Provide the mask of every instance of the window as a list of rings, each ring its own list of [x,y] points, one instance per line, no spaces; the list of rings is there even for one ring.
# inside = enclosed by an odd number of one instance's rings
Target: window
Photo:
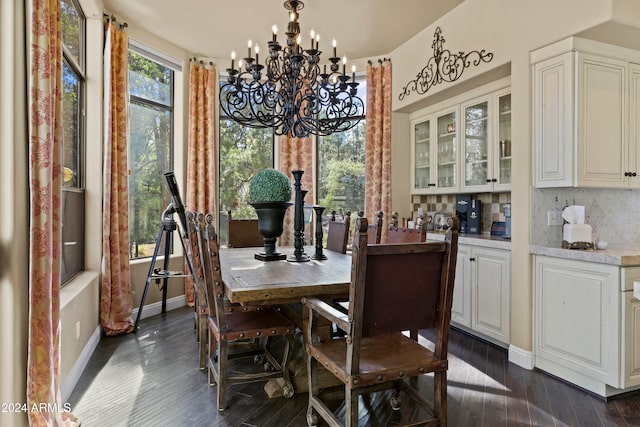
[[[232,210],[234,218],[241,219],[247,219],[255,217],[255,210],[249,205],[248,192],[248,184],[252,176],[261,169],[273,167],[273,149],[274,135],[272,129],[258,129],[241,126],[229,118],[220,117],[220,204],[222,211]]]
[[[128,56],[129,80],[129,207],[130,259],[147,257],[153,254],[161,224],[162,213],[171,201],[163,173],[173,171],[173,86],[174,70],[156,59],[159,56],[131,43]]]
[[[84,219],[84,172],[83,168],[85,117],[84,113],[85,79],[84,47],[85,43],[85,18],[79,5],[76,0],[61,0],[61,27],[63,44],[62,85],[62,147],[63,184],[61,205],[62,225],[62,249],[61,282],[66,282],[84,269],[85,242]]]
[[[220,141],[219,170],[220,179],[219,190],[220,194],[221,224],[226,224],[222,219],[230,209],[234,219],[247,219],[256,218],[255,210],[249,205],[248,192],[248,184],[253,175],[260,170],[273,167],[274,133],[272,129],[258,129],[241,126],[226,116],[221,116],[219,121]],[[220,226],[221,242],[226,240],[226,230]]]
[[[356,126],[350,130],[318,138],[317,154],[317,184],[319,205],[324,206],[327,215],[333,210],[340,214],[348,211],[352,211],[352,218],[357,218],[356,212],[364,210],[365,182],[365,146],[366,128],[365,111],[361,120]],[[357,79],[360,83],[358,87],[358,95],[366,105],[366,80]]]

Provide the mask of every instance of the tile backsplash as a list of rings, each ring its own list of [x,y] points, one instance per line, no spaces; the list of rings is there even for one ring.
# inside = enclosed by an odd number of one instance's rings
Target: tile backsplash
[[[551,189],[531,189],[531,244],[536,245],[557,247],[562,245],[562,226],[547,226],[547,211],[552,210],[561,210],[567,205],[585,205],[585,223],[591,225],[593,230],[592,238],[595,242],[600,238],[611,243],[617,243],[640,242],[640,190],[613,189],[569,188],[555,188]]]
[[[472,194],[471,198],[476,199],[481,201],[481,233],[485,234],[489,234],[491,230],[491,225],[493,221],[504,221],[504,204],[511,201],[511,192],[504,192],[502,193],[486,193]],[[411,217],[415,219],[418,215],[418,209],[422,208],[425,213],[433,215],[436,212],[441,210],[455,216],[456,204],[456,194],[444,194],[442,195],[412,195],[412,208]],[[404,213],[400,211],[400,219],[406,218]]]

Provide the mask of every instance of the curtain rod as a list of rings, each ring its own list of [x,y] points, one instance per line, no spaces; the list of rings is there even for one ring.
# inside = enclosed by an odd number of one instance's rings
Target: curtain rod
[[[377,62],[380,64],[387,61],[391,62],[391,59],[386,57],[382,59],[378,59]],[[367,61],[369,65],[373,65],[373,61],[371,60],[369,60]]]
[[[110,22],[116,23],[117,19],[116,18],[113,14],[109,15],[110,14],[103,13],[103,18],[106,18],[107,21],[112,21]],[[125,22],[119,25],[121,30],[128,27],[128,24]]]

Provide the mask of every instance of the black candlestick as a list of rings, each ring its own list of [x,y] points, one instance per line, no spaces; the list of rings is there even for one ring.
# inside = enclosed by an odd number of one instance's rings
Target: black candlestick
[[[320,206],[313,206],[315,214],[316,226],[315,236],[316,240],[315,245],[315,254],[310,258],[316,260],[326,260],[327,256],[323,254],[323,239],[322,218],[322,214],[325,208],[326,207]]]
[[[301,190],[301,178],[304,172],[301,170],[293,170],[292,174],[294,178],[295,203],[294,222],[294,254],[287,259],[287,261],[294,262],[306,262],[310,260],[309,256],[304,251],[304,214],[303,210],[304,206],[304,198],[308,191],[306,190]]]

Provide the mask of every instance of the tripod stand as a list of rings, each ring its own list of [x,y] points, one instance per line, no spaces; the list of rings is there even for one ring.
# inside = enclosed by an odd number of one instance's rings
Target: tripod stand
[[[137,331],[148,289],[151,280],[155,280],[158,285],[162,279],[162,313],[166,313],[167,285],[168,278],[176,278],[193,277],[193,269],[186,248],[182,234],[178,230],[178,234],[184,253],[184,255],[190,274],[185,274],[180,271],[168,271],[170,252],[172,245],[172,232],[177,230],[177,224],[173,217],[176,210],[172,202],[163,212],[161,219],[162,225],[159,231],[154,251],[148,273],[144,290],[141,299],[133,331]],[[163,269],[155,268],[156,260],[163,237],[165,242],[164,252]]]

